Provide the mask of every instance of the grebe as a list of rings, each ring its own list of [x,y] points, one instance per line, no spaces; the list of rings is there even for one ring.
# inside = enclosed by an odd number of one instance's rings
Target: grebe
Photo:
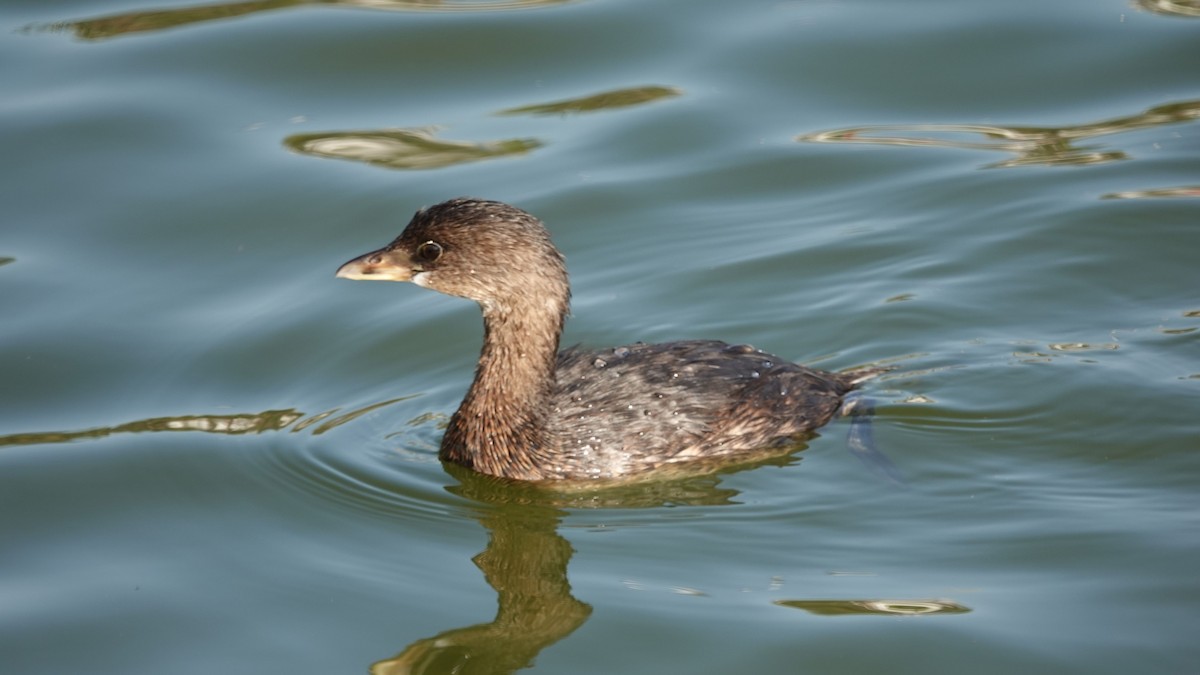
[[[439,458],[486,474],[529,481],[574,480],[627,480],[669,468],[671,472],[783,454],[839,412],[845,394],[880,370],[862,369],[833,373],[801,366],[748,346],[705,340],[629,345],[597,351],[558,348],[571,295],[564,260],[541,221],[523,210],[496,201],[458,198],[418,211],[399,237],[383,248],[355,258],[338,268],[337,277],[360,280],[408,281],[433,290],[474,300],[482,309],[485,338],[474,379],[462,403],[450,419],[440,447]]]

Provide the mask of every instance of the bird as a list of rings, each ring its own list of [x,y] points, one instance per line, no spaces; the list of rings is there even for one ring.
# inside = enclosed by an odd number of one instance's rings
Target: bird
[[[438,458],[483,474],[520,481],[544,482],[635,481],[670,474],[711,472],[716,468],[788,453],[841,412],[845,395],[882,369],[864,368],[830,372],[800,365],[747,345],[711,340],[686,340],[647,344],[640,342],[606,349],[560,348],[560,339],[569,310],[571,292],[565,261],[543,223],[529,212],[499,201],[461,197],[418,210],[399,236],[382,248],[358,256],[338,267],[336,277],[355,280],[401,281],[477,302],[484,322],[483,344],[471,385],[446,426]]]

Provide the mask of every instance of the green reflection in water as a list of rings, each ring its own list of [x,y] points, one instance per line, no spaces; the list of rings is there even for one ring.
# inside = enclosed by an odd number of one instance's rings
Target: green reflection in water
[[[946,614],[961,614],[971,612],[970,608],[957,603],[945,600],[782,600],[773,603],[780,606],[802,609],[811,613],[824,616],[873,615],[911,615]]]
[[[1136,0],[1134,4],[1140,9],[1161,15],[1180,17],[1200,17],[1200,0]]]
[[[523,114],[542,115],[576,113],[633,106],[679,96],[684,92],[675,88],[660,86],[643,86],[610,91],[579,98],[512,108],[500,111],[498,115],[519,115]]]
[[[564,512],[550,506],[514,503],[498,496],[494,501],[481,503],[479,521],[488,534],[487,548],[471,559],[497,594],[497,612],[491,621],[449,629],[411,643],[394,656],[371,664],[369,671],[373,675],[454,673],[507,674],[528,667],[542,650],[569,635],[586,622],[592,611],[591,606],[573,596],[567,574],[567,567],[573,552],[571,544],[556,532]]]
[[[410,643],[394,656],[370,665],[372,675],[455,673],[508,674],[530,666],[540,651],[572,634],[589,619],[592,607],[573,596],[567,570],[573,551],[570,543],[558,533],[566,508],[644,508],[668,505],[706,505],[733,504],[738,491],[720,487],[721,474],[631,485],[562,490],[558,486],[517,481],[480,474],[449,463],[445,469],[459,482],[446,489],[477,504],[479,522],[488,534],[486,549],[471,559],[497,594],[497,612],[492,621],[448,629]]]
[[[37,432],[0,436],[0,446],[60,443],[78,440],[100,438],[119,433],[130,433],[176,431],[198,431],[232,435],[258,433],[282,429],[304,416],[293,409],[269,410],[258,414],[197,415],[151,418],[108,427],[101,427],[79,431]]]
[[[1200,185],[1194,186],[1183,186],[1177,187],[1142,190],[1124,191],[1104,194],[1101,198],[1108,199],[1162,198],[1200,197]]]
[[[15,258],[9,257],[0,256],[0,266],[2,266],[15,262]]]
[[[293,135],[284,139],[284,144],[296,152],[315,156],[358,161],[394,169],[416,170],[440,168],[493,158],[524,154],[543,145],[537,139],[515,139],[479,142],[439,140],[433,137],[433,129],[419,128],[370,131],[325,132]]]
[[[292,428],[292,432],[300,432],[306,430],[309,426],[317,425],[313,431],[313,435],[319,435],[357,419],[362,416],[395,403],[415,398],[415,394],[387,400],[342,413],[340,408],[335,408],[329,411],[319,413],[299,422]]]
[[[568,508],[650,508],[668,505],[734,505],[739,491],[719,486],[725,474],[782,461],[778,459],[750,464],[708,475],[653,482],[574,489],[554,484],[527,483],[475,473],[465,468],[447,464],[445,468],[459,483],[446,489],[476,503],[479,521],[490,537],[485,550],[471,559],[497,594],[497,613],[491,621],[449,629],[407,644],[397,655],[370,664],[371,675],[454,673],[508,674],[530,666],[543,649],[573,634],[591,616],[591,606],[573,596],[567,569],[573,553],[570,543],[557,532]],[[827,616],[858,614],[908,615],[970,612],[965,606],[945,600],[791,600],[774,603]],[[676,586],[672,592],[704,596],[703,591]]]
[[[1200,99],[1154,107],[1137,114],[1067,127],[1006,127],[983,125],[934,124],[865,126],[830,130],[801,135],[795,139],[800,142],[845,143],[996,150],[1016,154],[1013,159],[986,165],[985,168],[1003,168],[1030,165],[1075,165],[1096,164],[1128,159],[1126,152],[1104,149],[1100,146],[1079,145],[1080,141],[1100,136],[1159,126],[1189,122],[1200,118]]]
[[[560,482],[529,482],[479,474],[458,465],[443,463],[446,472],[458,480],[459,484],[449,489],[452,493],[475,501],[496,504],[522,504],[575,509],[610,509],[649,508],[663,506],[712,506],[735,504],[738,491],[720,486],[725,475],[769,465],[788,465],[798,460],[791,456],[785,458],[777,457],[735,466],[726,466],[709,472],[669,476],[638,482],[570,481]]]
[[[254,434],[285,429],[294,424],[290,432],[300,432],[316,424],[313,434],[319,435],[383,407],[415,397],[405,396],[384,401],[340,414],[340,408],[316,414],[304,420],[305,414],[292,408],[266,411],[257,413],[210,415],[191,415],[150,418],[122,424],[76,431],[33,432],[0,436],[0,447],[70,442],[78,440],[101,438],[120,433],[163,432],[191,431],[231,435]]]
[[[55,31],[72,31],[79,38],[87,40],[99,40],[144,32],[163,30],[203,22],[237,17],[265,11],[301,6],[333,6],[398,11],[464,11],[471,12],[515,10],[567,3],[572,0],[254,0],[249,2],[224,3],[171,9],[139,11],[76,21],[62,22],[34,28]]]

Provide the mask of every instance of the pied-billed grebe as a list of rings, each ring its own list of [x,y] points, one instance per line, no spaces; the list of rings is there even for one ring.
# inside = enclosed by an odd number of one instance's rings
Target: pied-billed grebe
[[[386,246],[341,265],[336,276],[349,279],[404,281],[478,302],[484,318],[484,342],[473,384],[450,420],[441,445],[440,458],[487,474],[525,480],[623,479],[688,464],[731,463],[785,450],[836,415],[846,392],[878,371],[863,370],[832,373],[797,365],[751,347],[708,340],[629,345],[600,351],[557,350],[571,295],[564,261],[539,219],[521,210],[500,202],[458,198],[418,211],[400,236]]]

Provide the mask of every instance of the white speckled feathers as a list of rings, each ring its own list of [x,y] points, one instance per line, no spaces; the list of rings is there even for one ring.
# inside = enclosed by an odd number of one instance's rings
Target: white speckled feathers
[[[718,341],[684,341],[655,344],[636,344],[600,351],[566,350],[559,355],[553,413],[547,421],[548,431],[558,444],[597,477],[629,473],[631,464],[646,465],[680,462],[702,457],[735,455],[770,446],[789,444],[826,422],[837,412],[842,396],[852,388],[851,378],[806,368],[745,345],[731,345]]]

